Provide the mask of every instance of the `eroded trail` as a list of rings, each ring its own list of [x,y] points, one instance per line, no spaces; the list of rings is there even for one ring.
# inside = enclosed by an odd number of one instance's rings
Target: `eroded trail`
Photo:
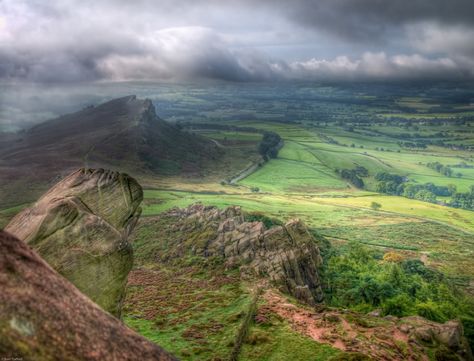
[[[267,290],[262,297],[266,302],[263,312],[273,312],[289,322],[294,330],[309,337],[318,342],[328,344],[345,352],[358,352],[368,355],[376,360],[428,360],[423,351],[423,347],[414,340],[409,338],[408,331],[397,319],[386,319],[377,317],[361,315],[349,311],[345,312],[329,310],[318,312],[309,308],[297,306],[288,302],[286,298],[273,290]]]

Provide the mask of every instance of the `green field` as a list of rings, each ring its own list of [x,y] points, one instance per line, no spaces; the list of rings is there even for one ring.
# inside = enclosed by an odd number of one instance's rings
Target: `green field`
[[[312,228],[321,232],[337,243],[355,240],[378,249],[401,251],[407,257],[420,258],[467,286],[474,277],[474,267],[471,261],[473,254],[474,212],[402,197],[376,193],[374,175],[380,171],[398,174],[417,184],[431,182],[439,186],[454,184],[459,191],[468,191],[474,181],[472,168],[458,169],[463,174],[461,178],[444,176],[427,167],[427,163],[436,161],[453,166],[463,161],[470,166],[474,164],[470,152],[433,147],[422,150],[412,150],[399,147],[396,139],[361,135],[358,128],[351,132],[335,125],[321,127],[265,122],[251,122],[239,121],[230,124],[273,131],[280,134],[285,142],[276,159],[272,159],[256,171],[235,185],[218,186],[211,182],[199,184],[199,189],[192,188],[188,181],[174,179],[173,188],[150,189],[145,191],[144,216],[155,215],[174,206],[183,207],[196,202],[223,207],[238,204],[248,211],[259,211],[280,219],[300,218]],[[369,171],[369,177],[364,178],[367,190],[359,190],[336,174],[337,169],[351,168],[356,166],[363,166]],[[217,140],[235,141],[254,140],[260,135],[240,132],[207,131],[206,135]],[[379,210],[370,209],[373,201],[382,205]],[[396,127],[389,128],[385,133],[395,132]],[[338,143],[333,143],[327,139],[334,139]],[[422,129],[428,133],[434,130]]]

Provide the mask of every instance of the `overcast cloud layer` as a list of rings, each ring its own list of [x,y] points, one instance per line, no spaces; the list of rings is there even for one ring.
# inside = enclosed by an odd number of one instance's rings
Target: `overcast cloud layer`
[[[225,0],[138,0],[132,1],[110,0],[97,1],[37,0],[0,0],[0,82],[68,83],[73,82],[129,80],[161,80],[214,79],[234,81],[252,81],[293,79],[342,81],[403,80],[429,81],[438,80],[462,81],[474,79],[474,0],[468,0],[292,0]]]

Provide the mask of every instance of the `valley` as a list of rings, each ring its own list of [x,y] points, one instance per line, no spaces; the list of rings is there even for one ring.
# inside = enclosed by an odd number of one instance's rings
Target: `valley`
[[[215,168],[215,174],[198,182],[174,177],[161,179],[147,186],[144,192],[143,216],[152,218],[174,207],[185,207],[196,202],[223,208],[239,204],[245,210],[284,220],[299,217],[314,231],[326,237],[337,251],[344,253],[347,245],[356,242],[374,251],[378,257],[393,251],[405,260],[420,260],[429,268],[438,270],[447,276],[450,282],[472,295],[474,271],[472,262],[474,219],[472,211],[445,206],[450,197],[439,197],[435,203],[377,192],[375,175],[380,171],[403,176],[411,183],[422,184],[430,182],[438,186],[454,185],[459,192],[469,192],[473,179],[470,171],[473,164],[472,150],[454,149],[434,145],[419,150],[399,145],[398,133],[416,134],[430,136],[442,130],[444,140],[451,142],[463,136],[463,144],[472,144],[471,123],[457,124],[458,120],[446,119],[439,125],[419,123],[407,127],[403,120],[399,126],[392,126],[383,121],[369,124],[322,122],[289,122],[230,120],[223,123],[221,119],[215,120],[216,129],[212,129],[212,122],[206,119],[204,128],[199,126],[202,121],[197,120],[191,124],[183,124],[194,132],[214,140],[227,149],[245,148],[250,154],[252,145],[255,153],[261,134],[247,131],[239,131],[238,127],[245,129],[252,128],[279,133],[285,142],[278,155],[235,184],[229,184],[224,176],[219,177],[219,163]],[[359,189],[338,174],[336,169],[350,169],[360,165],[368,170],[368,176],[363,177],[364,189]],[[428,167],[428,163],[435,161],[452,166],[454,172],[462,173],[461,177],[443,175]],[[223,130],[223,124],[236,129]],[[466,323],[471,312],[466,311]],[[381,205],[374,209],[373,203]],[[148,330],[149,335],[158,335]],[[132,320],[131,325],[139,326]]]
[[[289,351],[293,360],[368,360],[367,347],[374,359],[436,360],[453,354],[436,335],[459,330],[450,320],[459,320],[470,343],[474,336],[473,296],[474,292],[474,219],[470,193],[474,184],[473,129],[471,110],[456,104],[443,114],[437,111],[436,98],[399,97],[400,89],[385,89],[380,96],[364,95],[364,89],[352,89],[294,86],[282,101],[263,102],[275,98],[273,89],[246,86],[221,88],[165,87],[153,102],[126,97],[68,116],[80,128],[83,117],[90,118],[88,133],[76,133],[72,138],[67,130],[56,127],[63,119],[48,122],[25,135],[19,134],[14,147],[0,154],[3,179],[13,180],[1,200],[0,225],[4,226],[61,175],[80,165],[126,170],[144,187],[140,221],[129,237],[135,260],[128,276],[121,312],[124,323],[182,360],[283,360]],[[230,260],[211,250],[221,243],[212,240],[228,220],[203,213],[194,219],[192,215],[200,207],[210,207],[212,214],[240,207],[244,221],[271,232],[297,218],[305,225],[323,257],[314,273],[301,259],[295,261],[302,271],[320,276],[324,303],[316,305],[297,297],[307,284],[298,285],[296,294],[278,284],[265,268],[247,272],[250,260]],[[106,123],[97,123],[96,108],[109,116],[107,121],[120,127],[119,137]],[[419,342],[421,329],[431,329],[434,338]],[[67,148],[71,138],[78,145],[59,158],[60,151]],[[31,159],[39,171],[25,176]],[[167,121],[155,121],[153,103],[159,116],[168,115]],[[240,243],[239,238],[232,230],[227,241]],[[34,132],[49,135],[39,144]],[[29,192],[21,192],[23,181],[27,180]],[[21,158],[22,169],[9,162]],[[252,241],[253,227],[243,231]],[[130,105],[145,109],[129,113]],[[46,151],[44,159],[34,157],[40,151]],[[265,136],[272,144],[261,147]],[[456,343],[459,355],[465,347]],[[21,147],[25,141],[36,146]],[[48,145],[54,133],[54,147]]]
[[[427,149],[415,149],[400,147],[398,138],[390,137],[397,127],[380,124],[359,125],[350,123],[322,125],[273,122],[227,121],[226,126],[262,129],[280,134],[285,142],[276,159],[271,159],[235,185],[219,183],[222,179],[216,178],[201,181],[198,185],[176,178],[164,179],[145,190],[144,216],[154,215],[175,206],[183,207],[196,202],[223,207],[237,204],[250,211],[263,212],[274,217],[285,219],[299,217],[310,226],[338,242],[357,240],[376,248],[397,250],[408,255],[427,258],[432,266],[438,267],[468,287],[474,275],[471,259],[473,255],[472,239],[474,231],[474,219],[472,211],[447,206],[442,203],[449,201],[449,197],[439,197],[435,203],[377,192],[376,173],[383,172],[399,175],[406,178],[408,183],[417,184],[432,183],[437,186],[454,185],[458,192],[469,192],[474,182],[474,177],[471,171],[474,164],[473,151],[448,149],[432,145]],[[247,146],[253,139],[255,150],[260,134],[235,131],[210,130],[208,125],[198,133],[220,142],[226,147],[235,149],[239,144]],[[467,138],[467,145],[474,134],[467,122],[465,126],[433,125],[416,125],[419,134],[431,134],[441,129],[452,130],[454,138],[463,133]],[[365,184],[363,189],[359,189],[336,173],[337,169],[350,169],[360,165],[367,169],[368,176],[362,178]],[[442,175],[425,165],[436,161],[449,165],[463,164],[463,168],[452,166],[454,172],[461,171],[462,177]],[[380,204],[380,208],[373,210],[372,203]],[[198,123],[192,127],[194,132],[198,131]],[[388,135],[379,136],[382,128]],[[406,132],[404,124],[397,129]],[[413,233],[414,228],[423,236]],[[222,127],[222,121],[217,121],[218,126]]]

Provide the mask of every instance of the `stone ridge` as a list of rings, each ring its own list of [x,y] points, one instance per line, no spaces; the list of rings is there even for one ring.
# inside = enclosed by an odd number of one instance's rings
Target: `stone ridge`
[[[22,211],[11,220],[4,230],[28,243],[56,270],[70,281],[84,293],[106,310],[118,316],[127,276],[133,264],[133,252],[128,240],[130,233],[135,226],[141,211],[140,204],[143,198],[142,188],[134,179],[125,174],[102,169],[81,169],[74,172],[54,186],[31,207]]]
[[[158,346],[126,327],[123,323],[106,313],[82,294],[70,283],[55,271],[23,242],[3,231],[0,231],[0,355],[5,359],[20,359],[26,361],[44,361],[48,360],[67,361],[113,361],[117,360],[130,361],[140,360],[161,361],[170,361],[175,359]]]
[[[197,254],[207,257],[216,256],[224,258],[227,266],[232,267],[240,266],[241,272],[267,278],[280,288],[284,292],[291,295],[304,302],[313,305],[324,300],[318,268],[323,263],[316,241],[302,222],[295,218],[282,226],[278,226],[266,229],[262,222],[246,222],[240,207],[233,206],[222,210],[197,204],[184,209],[173,209],[162,216],[176,219],[172,229],[184,239],[191,234],[196,241],[188,245]],[[205,235],[199,238],[199,232]]]

